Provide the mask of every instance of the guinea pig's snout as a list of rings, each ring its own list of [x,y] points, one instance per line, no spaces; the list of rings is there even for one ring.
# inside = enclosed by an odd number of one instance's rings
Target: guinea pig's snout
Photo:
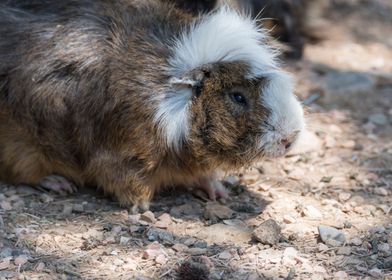
[[[292,147],[294,143],[297,139],[300,132],[299,130],[294,132],[291,135],[283,137],[280,139],[279,144],[283,147],[285,152],[286,152]]]
[[[281,139],[280,143],[283,145],[286,150],[287,150],[292,146],[292,142],[291,139],[287,138],[282,138],[284,139]]]

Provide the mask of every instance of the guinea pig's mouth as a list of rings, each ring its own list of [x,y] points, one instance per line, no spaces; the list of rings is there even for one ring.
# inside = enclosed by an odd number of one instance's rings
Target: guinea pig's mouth
[[[289,134],[285,134],[284,136],[278,136],[276,129],[270,131],[261,137],[261,149],[263,157],[271,158],[275,158],[282,157],[288,153],[292,148],[296,142],[299,137],[301,130],[296,130]]]

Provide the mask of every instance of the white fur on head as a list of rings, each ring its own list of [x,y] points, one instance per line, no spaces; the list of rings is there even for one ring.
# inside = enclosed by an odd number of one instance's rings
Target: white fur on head
[[[258,27],[256,21],[241,15],[237,12],[225,6],[211,14],[206,16],[192,25],[175,41],[173,55],[169,61],[169,74],[175,78],[170,81],[173,90],[169,90],[166,97],[160,102],[155,119],[157,120],[165,136],[168,146],[177,149],[185,140],[189,129],[188,110],[188,105],[192,95],[190,89],[175,90],[178,85],[175,81],[181,81],[182,77],[191,71],[203,65],[218,62],[242,61],[248,63],[251,68],[251,77],[261,76],[269,73],[275,71],[277,66],[275,60],[276,52],[271,48],[262,42],[266,39],[265,32]],[[191,83],[187,79],[186,84]]]
[[[305,126],[302,107],[296,98],[293,93],[293,83],[290,76],[283,72],[277,72],[271,73],[267,76],[268,81],[264,89],[261,102],[269,109],[270,113],[266,123],[261,126],[265,132],[260,141],[260,147],[265,150],[266,155],[271,156],[282,156],[286,151],[283,144],[281,144],[281,140],[286,139],[296,139],[298,135],[296,135],[304,130]]]

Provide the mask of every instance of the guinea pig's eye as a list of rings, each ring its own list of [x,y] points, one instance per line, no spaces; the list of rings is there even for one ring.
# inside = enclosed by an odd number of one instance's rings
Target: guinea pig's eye
[[[237,92],[233,92],[232,94],[231,92],[231,97],[233,101],[237,103],[242,105],[246,105],[247,103],[245,96],[241,93]]]

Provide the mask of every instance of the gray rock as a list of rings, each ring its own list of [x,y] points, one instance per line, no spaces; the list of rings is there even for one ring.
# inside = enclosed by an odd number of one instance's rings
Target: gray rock
[[[155,228],[151,227],[147,232],[147,237],[149,241],[158,241],[165,245],[173,245],[174,243],[174,241],[173,234],[165,230]]]
[[[277,222],[271,219],[270,219],[264,222],[263,223],[253,231],[253,237],[258,241],[263,244],[270,245],[274,245],[278,243],[281,237],[281,229]]]
[[[318,228],[319,234],[322,241],[326,244],[334,247],[343,245],[346,241],[346,240],[345,236],[343,232],[338,230],[335,228],[329,226],[321,225]]]
[[[329,92],[343,93],[350,94],[350,93],[367,92],[371,91],[375,85],[374,79],[369,75],[365,73],[351,72],[344,72],[332,71],[326,75],[325,84],[325,89]]]
[[[16,273],[11,271],[0,271],[0,279],[4,279],[3,278],[7,279],[12,278],[16,276]]]
[[[374,124],[378,125],[383,126],[387,124],[388,124],[388,119],[384,114],[380,113],[374,113],[376,114],[371,114],[368,118],[369,121]]]

